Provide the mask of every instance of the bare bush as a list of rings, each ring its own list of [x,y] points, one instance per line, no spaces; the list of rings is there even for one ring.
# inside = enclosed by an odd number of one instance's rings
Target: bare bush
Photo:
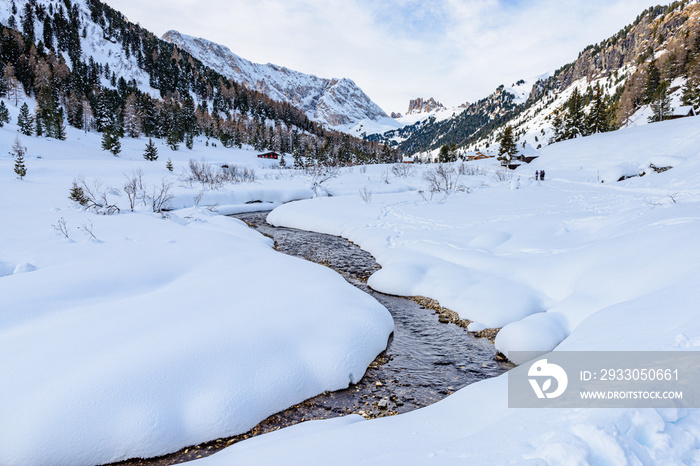
[[[188,170],[184,170],[179,177],[180,181],[191,187],[195,181],[212,189],[217,189],[227,183],[256,182],[256,176],[255,171],[246,167],[241,168],[234,165],[226,165],[216,168],[207,161],[197,161],[190,159],[188,166]]]
[[[97,237],[95,236],[93,232],[93,227],[94,229],[92,222],[88,220],[88,224],[83,224],[82,227],[78,227],[78,229],[82,229],[86,236],[93,240],[98,241]]]
[[[413,168],[411,164],[401,163],[397,163],[392,166],[391,170],[394,176],[399,177],[407,177],[413,174]]]
[[[423,190],[418,190],[417,193],[421,196],[423,200],[427,202],[432,201],[434,193],[436,193],[434,191],[430,191],[429,194],[429,196],[427,196],[425,191]]]
[[[145,206],[146,190],[145,185],[143,182],[143,173],[141,169],[138,169],[133,171],[131,175],[125,174],[126,180],[123,186],[123,190],[127,195],[129,202],[131,211],[133,211],[138,199],[142,199]]]
[[[340,171],[340,168],[336,166],[328,166],[321,164],[317,164],[313,165],[309,165],[305,169],[307,177],[311,185],[311,189],[317,197],[320,191],[324,191],[328,194],[327,190],[322,185],[328,181],[338,176]]]
[[[495,176],[498,181],[507,182],[511,181],[513,177],[513,176],[512,172],[507,171],[504,169],[502,170],[498,170],[495,172]]]
[[[151,197],[151,203],[153,212],[158,213],[165,211],[170,210],[170,201],[175,197],[171,192],[172,184],[165,179],[162,179],[160,186],[154,186]]]
[[[428,188],[430,192],[442,192],[449,193],[463,188],[458,183],[460,175],[453,165],[446,164],[439,164],[434,168],[428,169],[423,174],[423,178],[428,184]]]
[[[380,178],[381,181],[386,184],[390,184],[390,172],[388,168],[381,173]]]
[[[212,188],[218,187],[220,185],[221,181],[217,179],[216,173],[211,164],[203,160],[199,162],[190,158],[188,166],[189,171],[183,170],[183,172],[180,176],[180,181],[187,183],[190,187],[194,182],[198,182],[204,185],[210,186]]]
[[[60,234],[67,239],[69,239],[69,235],[68,233],[69,229],[67,225],[67,223],[63,217],[61,217],[57,222],[57,224],[53,224],[51,225],[54,230],[55,230]]]
[[[207,191],[204,189],[202,189],[194,198],[194,206],[195,208],[199,207],[199,204],[206,193]]]
[[[226,165],[220,168],[220,174],[224,182],[236,183],[247,182],[251,183],[256,181],[256,177],[255,170],[244,167],[238,167],[234,165]]]
[[[365,186],[364,188],[359,191],[361,199],[366,203],[370,203],[372,199],[372,194],[374,193]]]
[[[458,171],[460,175],[465,176],[478,176],[486,174],[486,169],[472,164],[468,164],[462,163],[459,167]]]
[[[88,184],[84,177],[81,175],[73,180],[73,185],[70,191],[70,199],[77,202],[89,210],[93,210],[99,214],[109,215],[120,212],[119,208],[108,200],[108,195],[107,191],[103,189],[101,180],[97,179],[93,180],[92,186]],[[112,190],[112,192],[118,192],[118,190]]]

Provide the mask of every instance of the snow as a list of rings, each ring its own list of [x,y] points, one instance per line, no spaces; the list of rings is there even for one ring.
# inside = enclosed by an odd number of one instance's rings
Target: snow
[[[551,71],[538,76],[526,79],[522,79],[515,83],[509,87],[505,87],[505,91],[511,94],[515,97],[513,102],[517,105],[524,104],[527,100],[535,84],[539,81],[543,81],[554,75]]]
[[[391,126],[390,119],[383,110],[368,97],[352,80],[345,78],[326,79],[292,70],[272,64],[259,64],[251,62],[235,54],[227,47],[204,39],[190,36],[174,31],[168,31],[162,38],[184,49],[221,74],[267,95],[275,100],[289,103],[303,110],[311,120],[323,123],[339,131],[343,131],[353,134],[353,128],[365,123],[372,127],[383,127],[388,124]]]
[[[322,392],[342,388],[358,381],[373,358],[384,349],[394,325],[388,311],[370,296],[355,289],[332,270],[275,252],[270,241],[241,222],[220,214],[267,207],[312,195],[306,177],[294,177],[248,150],[218,148],[196,141],[194,150],[171,151],[158,140],[159,160],[150,163],[141,157],[147,139],[124,139],[120,158],[100,150],[100,136],[68,128],[67,142],[20,136],[28,151],[26,179],[16,179],[10,151],[18,128],[11,123],[0,128],[0,209],[3,213],[3,227],[0,231],[0,357],[0,463],[4,465],[59,464],[99,464],[133,457],[162,455],[195,443],[245,432],[268,416]],[[218,165],[225,163],[256,170],[257,182],[233,184],[215,190],[178,180],[190,158]],[[125,195],[118,189],[135,170],[141,170],[147,193],[163,179],[173,184],[173,211],[161,216],[139,202],[132,213]],[[80,208],[67,199],[73,179],[80,174],[90,185],[99,178],[109,199],[122,209],[117,215],[100,215]],[[68,239],[53,228],[65,221]],[[169,157],[176,169],[171,174],[164,166]],[[194,199],[204,189],[204,194],[197,208]],[[18,109],[9,104],[13,123]]]
[[[391,294],[428,296],[472,321],[471,330],[503,326],[495,342],[498,351],[623,350],[696,351],[700,344],[699,288],[695,284],[699,272],[700,118],[684,118],[561,142],[544,148],[533,162],[507,173],[492,159],[470,162],[450,193],[430,192],[425,177],[436,165],[411,165],[406,172],[389,166],[347,167],[315,191],[332,197],[315,197],[312,174],[277,168],[277,161],[258,159],[252,149],[224,149],[196,140],[194,150],[171,151],[160,140],[158,162],[142,160],[146,140],[123,138],[120,158],[99,150],[100,136],[69,129],[67,142],[21,136],[28,149],[26,179],[16,180],[8,153],[18,129],[12,123],[0,129],[0,204],[5,228],[0,229],[0,372],[0,464],[93,464],[167,453],[192,444],[245,431],[269,415],[324,391],[343,387],[360,379],[370,361],[384,348],[393,324],[386,310],[328,269],[274,252],[271,241],[222,213],[266,209],[271,223],[344,236],[374,255],[383,268],[369,278],[369,286]],[[432,406],[403,415],[368,421],[355,416],[302,424],[235,445],[201,462],[211,464],[273,464],[293,461],[308,464],[495,464],[691,464],[700,462],[700,411],[693,409],[508,409],[507,375],[470,385]],[[256,182],[231,184],[214,189],[180,181],[189,159],[256,169]],[[132,213],[120,188],[128,175],[140,169],[149,188],[168,180],[173,183],[173,211],[161,216],[140,203]],[[98,178],[122,212],[107,217],[79,208],[66,199],[73,179],[81,173],[89,183]],[[68,228],[68,239],[52,228],[63,218]],[[534,181],[534,170],[546,170],[546,181]],[[615,174],[646,173],[618,182]],[[164,168],[169,157],[176,168],[172,174]],[[658,174],[648,167],[674,167]],[[13,123],[19,110],[9,104]]]
[[[688,118],[642,126],[551,145],[543,150],[539,159],[512,172],[521,185],[512,191],[507,175],[496,176],[494,162],[480,162],[487,173],[463,181],[471,190],[425,199],[413,192],[375,195],[369,204],[348,196],[306,200],[283,205],[268,214],[270,222],[345,236],[373,254],[383,268],[368,281],[373,288],[396,294],[423,294],[477,322],[475,328],[506,323],[496,339],[497,348],[507,354],[516,350],[644,350],[689,351],[700,347],[700,316],[696,313],[700,292],[694,281],[700,269],[700,247],[697,242],[700,183],[700,118]],[[207,464],[271,464],[290,457],[303,464],[693,464],[700,462],[700,410],[694,409],[508,409],[506,375],[469,386],[433,405],[401,416],[344,424],[318,422],[308,434],[299,426],[263,436],[259,443],[243,442],[200,462]],[[642,167],[659,158],[675,168],[621,181],[598,182],[598,174],[623,166]],[[536,169],[546,169],[547,181],[537,182],[531,178]],[[416,167],[417,173],[431,167]]]

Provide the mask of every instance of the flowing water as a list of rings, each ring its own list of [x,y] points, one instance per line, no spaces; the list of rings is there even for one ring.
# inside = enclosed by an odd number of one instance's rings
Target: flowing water
[[[180,463],[209,455],[241,440],[292,425],[305,420],[330,418],[353,413],[372,418],[403,413],[432,404],[471,383],[503,373],[512,366],[497,359],[495,348],[489,340],[475,337],[460,326],[448,323],[434,311],[410,299],[382,294],[371,290],[366,284],[367,277],[380,268],[371,255],[343,238],[286,228],[276,228],[266,223],[267,212],[234,215],[262,233],[274,239],[276,250],[326,265],[341,273],[350,283],[369,293],[389,310],[394,319],[395,329],[389,340],[387,349],[375,359],[360,382],[343,390],[324,393],[272,416],[247,433],[190,447],[163,457],[145,460],[137,459],[119,463],[123,465],[164,465]]]

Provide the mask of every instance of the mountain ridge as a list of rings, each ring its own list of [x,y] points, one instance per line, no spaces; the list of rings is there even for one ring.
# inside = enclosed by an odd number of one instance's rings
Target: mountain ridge
[[[273,64],[256,64],[234,53],[226,46],[201,38],[186,35],[172,29],[163,35],[163,39],[184,49],[221,74],[269,96],[271,99],[287,102],[302,109],[312,120],[326,124],[336,129],[348,129],[362,120],[376,120],[389,116],[376,104],[349,78],[322,78]]]
[[[401,149],[406,155],[437,151],[444,144],[454,144],[466,151],[489,150],[495,146],[504,125],[512,125],[518,143],[527,143],[535,147],[551,143],[555,118],[566,114],[566,105],[574,88],[586,95],[585,104],[590,105],[592,88],[599,84],[604,90],[604,95],[610,110],[610,127],[615,129],[629,125],[635,113],[641,111],[648,102],[642,102],[640,86],[644,88],[647,78],[647,70],[653,61],[660,71],[662,80],[670,82],[677,78],[682,80],[671,87],[673,102],[680,101],[680,88],[689,75],[700,75],[700,66],[697,59],[700,47],[700,6],[696,0],[686,0],[646,9],[630,24],[624,27],[616,34],[598,43],[585,47],[575,60],[562,66],[553,73],[534,78],[534,82],[519,81],[510,87],[500,86],[493,93],[447,119],[428,119],[387,132],[368,136],[370,140],[391,144]]]

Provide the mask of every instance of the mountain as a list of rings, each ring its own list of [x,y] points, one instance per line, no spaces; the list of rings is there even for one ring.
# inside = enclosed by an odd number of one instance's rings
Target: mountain
[[[389,116],[377,105],[350,79],[328,79],[306,74],[273,64],[257,64],[242,58],[232,52],[229,48],[202,38],[195,38],[172,30],[165,33],[162,38],[188,52],[221,74],[260,92],[275,100],[287,102],[303,110],[311,120],[326,124],[336,129],[347,130],[363,120],[375,121]]]
[[[431,96],[429,99],[425,100],[421,98],[414,99],[409,101],[409,106],[406,115],[409,115],[423,113],[428,113],[439,110],[446,109],[440,102],[436,102]]]
[[[88,131],[94,130],[105,134],[106,139],[143,136],[166,139],[171,150],[178,150],[182,144],[190,150],[195,139],[217,140],[225,147],[248,145],[259,151],[272,150],[323,164],[369,163],[396,160],[398,154],[379,145],[340,133],[311,120],[305,112],[288,101],[281,101],[220,73],[179,46],[161,39],[99,0],[14,0],[0,4],[0,95],[16,108],[25,105],[34,110],[31,124],[26,125],[26,136],[45,136],[60,139],[66,137],[65,124]],[[316,100],[316,114],[336,123],[382,113],[350,80],[326,81],[323,94]],[[311,78],[302,83],[301,74],[296,74],[300,86],[312,93]],[[364,102],[367,111],[361,114],[358,102]]]
[[[500,85],[494,93],[446,119],[426,119],[380,134],[369,135],[368,139],[394,145],[408,155],[428,151],[435,151],[445,144],[455,144],[465,150],[490,150],[496,148],[501,130],[506,125],[511,125],[520,144],[527,143],[534,147],[542,147],[563,138],[585,135],[585,131],[574,134],[558,134],[554,127],[558,120],[564,120],[569,116],[568,105],[575,92],[580,95],[583,114],[590,114],[596,87],[600,87],[606,110],[607,130],[646,123],[650,113],[651,98],[661,83],[667,83],[671,106],[676,107],[695,99],[695,105],[700,104],[700,8],[697,1],[686,0],[666,6],[651,7],[640,14],[633,23],[623,28],[615,35],[597,44],[585,47],[576,60],[561,67],[557,71],[528,80],[521,80],[508,87]],[[651,83],[649,77],[653,69],[658,71],[658,80]]]

